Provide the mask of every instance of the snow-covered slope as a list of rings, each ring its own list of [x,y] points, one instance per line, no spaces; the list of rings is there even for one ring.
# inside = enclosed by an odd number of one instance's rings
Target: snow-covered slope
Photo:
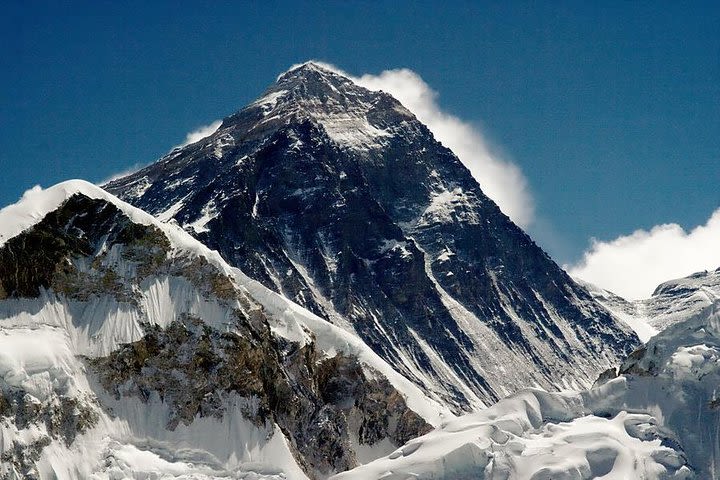
[[[87,182],[68,181],[45,190],[29,191],[18,204],[0,210],[0,448],[1,478],[156,478],[292,478],[319,477],[357,465],[357,460],[381,455],[450,416],[449,411],[395,371],[360,340],[253,281],[176,226],[165,224]]]
[[[643,347],[632,354],[620,368],[605,372],[593,388],[581,392],[551,393],[535,390],[528,390],[502,400],[488,409],[452,420],[424,436],[413,440],[388,456],[339,475],[337,479],[493,479],[578,479],[601,478],[611,480],[684,478],[715,479],[720,475],[720,303],[716,302],[700,312],[679,322],[656,335]]]
[[[427,480],[502,479],[506,480],[555,479],[575,480],[601,478],[608,480],[647,479],[679,479],[694,478],[682,452],[663,444],[666,438],[658,427],[658,421],[650,414],[621,412],[606,418],[591,414],[579,394],[560,394],[528,389],[503,400],[484,411],[457,418],[428,434],[413,440],[388,456],[334,477],[338,480],[404,480],[409,478]]]
[[[633,333],[604,310],[558,266],[482,192],[479,185],[454,154],[435,140],[431,132],[392,96],[358,86],[349,79],[311,62],[285,72],[258,100],[225,119],[219,129],[209,137],[170,153],[154,164],[105,186],[112,192],[164,220],[174,220],[208,246],[218,250],[226,260],[260,282],[359,337],[392,366],[432,396],[439,398],[459,412],[486,405],[526,385],[550,389],[589,386],[601,370],[617,363],[639,343]]]
[[[591,295],[617,318],[626,323],[635,330],[643,343],[657,333],[701,311],[720,298],[720,267],[718,270],[698,272],[687,277],[668,281],[661,284],[657,287],[650,298],[641,300],[629,301],[613,293],[578,279],[575,280],[589,291]]]

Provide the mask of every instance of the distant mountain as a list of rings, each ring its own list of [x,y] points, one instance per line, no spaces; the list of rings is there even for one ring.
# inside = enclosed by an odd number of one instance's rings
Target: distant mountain
[[[507,480],[604,478],[613,479],[717,479],[720,468],[720,300],[677,321],[648,341],[646,345],[631,354],[621,366],[606,371],[591,389],[581,392],[551,393],[530,389],[503,399],[488,409],[454,419],[424,436],[412,440],[387,456],[332,478],[339,480],[368,480],[412,478],[431,478],[441,480],[473,478],[502,478]]]
[[[713,303],[720,299],[720,267],[718,270],[698,272],[687,277],[668,281],[661,284],[657,287],[650,298],[636,301],[628,301],[613,293],[591,284],[578,280],[598,302],[607,308],[612,314],[632,327],[644,342],[657,333],[699,312]]]
[[[659,285],[652,294],[651,298],[645,301],[645,313],[649,319],[649,323],[659,330],[663,330],[683,319],[699,312],[716,301],[720,299],[720,268],[713,271],[698,272],[690,276],[665,282]]]
[[[564,272],[482,192],[476,180],[452,152],[436,141],[428,128],[389,94],[363,89],[344,76],[308,62],[281,75],[261,98],[226,119],[213,135],[170,153],[154,164],[105,186],[110,192],[166,221],[175,222],[256,280],[362,339],[381,357],[435,399],[460,412],[486,405],[524,386],[533,385],[549,389],[589,386],[599,372],[617,363],[639,343],[632,331],[614,318]]]
[[[30,191],[19,203],[0,210],[0,479],[218,478],[279,479],[323,478],[384,454],[423,433],[450,415],[448,409],[430,400],[355,337],[251,280],[176,226],[164,224],[87,182],[69,181],[43,191]]]

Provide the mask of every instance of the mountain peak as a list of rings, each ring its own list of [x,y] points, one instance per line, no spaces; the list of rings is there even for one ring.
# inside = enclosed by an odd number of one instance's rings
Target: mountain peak
[[[409,121],[416,121],[415,117],[394,98],[387,93],[369,90],[357,84],[342,72],[327,64],[311,61],[292,67],[278,77],[276,82],[267,89],[260,98],[235,114],[225,119],[220,130],[238,125],[245,135],[250,131],[254,135],[263,136],[280,128],[308,121],[321,128],[338,147],[358,151],[367,151],[382,148],[388,139],[396,134],[396,130]],[[413,123],[413,129],[420,128]]]
[[[172,153],[160,162],[106,186],[109,190],[167,220],[173,219],[254,278],[366,340],[375,351],[458,411],[472,408],[510,393],[516,385],[531,384],[551,388],[555,385],[590,384],[612,360],[626,356],[638,339],[570,280],[568,276],[483,194],[479,185],[455,155],[434,139],[431,132],[392,96],[357,85],[351,79],[312,61],[285,72],[262,97],[226,120],[213,137]]]
[[[341,76],[347,78],[347,76],[340,70],[329,64],[317,61],[312,60],[293,65],[287,70],[278,76],[278,81],[284,78],[300,75],[306,75],[312,73],[318,73],[324,75],[332,75]]]
[[[349,89],[360,89],[365,91],[365,89],[355,84],[346,74],[334,68],[330,65],[313,61],[309,61],[304,63],[293,66],[278,77],[276,83],[267,90],[271,91],[280,89],[291,90],[302,90],[307,96],[321,96],[348,90]]]

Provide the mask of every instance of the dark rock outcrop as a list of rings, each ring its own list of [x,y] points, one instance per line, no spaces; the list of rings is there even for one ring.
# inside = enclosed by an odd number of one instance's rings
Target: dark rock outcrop
[[[13,446],[0,454],[0,463],[11,465],[15,472],[28,479],[38,478],[35,466],[43,449],[54,440],[60,440],[66,445],[71,445],[77,436],[95,426],[98,420],[97,407],[97,400],[93,398],[64,395],[53,397],[45,401],[40,401],[22,389],[6,386],[0,389],[0,422],[10,422],[19,430],[41,425],[47,433],[27,444],[14,440]]]
[[[147,324],[145,334],[140,341],[124,345],[107,357],[87,360],[103,386],[117,397],[132,395],[148,401],[154,393],[171,408],[166,428],[174,430],[180,422],[189,425],[196,417],[214,416],[222,419],[224,400],[232,393],[248,401],[242,415],[258,425],[277,424],[295,449],[299,463],[311,474],[323,476],[352,468],[357,465],[351,441],[355,437],[360,444],[372,445],[386,438],[398,446],[430,430],[430,426],[407,406],[404,399],[387,381],[377,374],[372,379],[356,359],[340,354],[326,359],[312,344],[301,346],[281,341],[271,336],[267,323],[257,330],[245,319],[239,318],[234,333],[220,332],[209,327],[198,318],[186,317],[174,322],[165,329]]]

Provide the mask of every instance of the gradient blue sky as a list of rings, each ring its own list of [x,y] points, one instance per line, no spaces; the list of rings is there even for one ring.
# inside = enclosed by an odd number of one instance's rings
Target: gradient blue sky
[[[665,222],[676,222],[687,228],[704,223],[720,202],[720,11],[719,2],[567,2],[446,2],[368,2],[275,2],[191,4],[187,2],[10,2],[4,4],[0,28],[0,93],[0,206],[13,202],[28,188],[76,177],[96,181],[137,164],[148,163],[182,141],[187,132],[229,114],[254,99],[289,65],[312,58],[326,60],[355,75],[402,67],[413,69],[437,92],[442,109],[478,126],[492,143],[524,171],[535,199],[538,221],[529,231],[560,263],[576,260],[593,237],[606,239]]]

